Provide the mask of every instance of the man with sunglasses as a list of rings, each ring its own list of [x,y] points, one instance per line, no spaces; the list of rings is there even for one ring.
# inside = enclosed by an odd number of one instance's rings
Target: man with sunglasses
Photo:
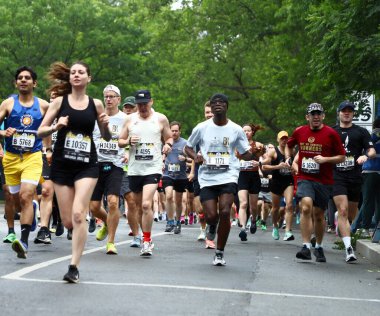
[[[328,201],[332,193],[333,175],[333,168],[335,164],[343,162],[345,158],[345,151],[339,136],[335,130],[323,123],[325,116],[324,110],[321,104],[313,103],[307,107],[306,118],[308,125],[301,126],[295,129],[292,135],[288,140],[285,150],[286,163],[290,166],[294,147],[298,145],[298,158],[294,165],[297,173],[297,191],[296,196],[300,201],[301,211],[301,233],[303,241],[303,247],[296,255],[297,259],[307,260],[311,260],[310,241],[313,230],[313,223],[312,216],[314,219],[314,229],[316,237],[316,243],[314,253],[317,262],[326,262],[322,244],[324,233],[324,212],[327,207]]]

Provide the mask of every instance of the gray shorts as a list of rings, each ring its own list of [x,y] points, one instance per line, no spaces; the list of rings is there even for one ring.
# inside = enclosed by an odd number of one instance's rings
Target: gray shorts
[[[260,191],[259,194],[258,198],[259,200],[263,200],[266,203],[272,203],[272,197],[271,192],[264,192]]]
[[[125,195],[126,194],[131,192],[130,186],[129,184],[129,180],[128,173],[126,172],[124,172],[124,174],[121,185],[120,191],[120,195],[124,197]]]
[[[328,206],[328,202],[332,195],[332,185],[328,185],[313,181],[305,180],[298,180],[297,185],[297,191],[296,196],[299,201],[304,197],[312,198],[314,206],[323,209],[321,210],[326,210]]]

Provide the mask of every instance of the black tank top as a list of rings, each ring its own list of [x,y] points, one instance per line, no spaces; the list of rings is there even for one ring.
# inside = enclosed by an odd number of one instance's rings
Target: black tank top
[[[292,178],[292,176],[290,170],[282,169],[277,169],[272,171],[272,178],[274,181],[279,180],[283,180],[287,178],[287,177]],[[278,148],[279,147],[275,147],[277,158],[271,162],[271,165],[277,165],[281,163],[281,162],[285,162],[285,157],[280,151]]]
[[[69,116],[68,126],[60,129],[57,134],[57,139],[54,147],[53,160],[54,162],[60,161],[65,164],[76,165],[84,165],[92,164],[97,162],[97,155],[95,146],[92,135],[97,117],[96,107],[93,98],[89,98],[89,103],[85,110],[77,110],[71,107],[68,101],[68,96],[64,95],[61,106],[57,118],[58,119],[63,116]]]

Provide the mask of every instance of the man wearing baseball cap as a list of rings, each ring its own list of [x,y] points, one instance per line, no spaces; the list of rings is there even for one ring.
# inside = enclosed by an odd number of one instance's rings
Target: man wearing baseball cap
[[[143,243],[140,256],[152,256],[154,245],[151,238],[151,232],[153,221],[153,214],[152,203],[154,194],[157,189],[162,173],[162,166],[163,160],[171,150],[173,145],[173,139],[167,116],[152,110],[153,100],[149,90],[138,90],[135,95],[135,101],[137,105],[137,112],[130,115],[127,118],[119,139],[119,147],[126,147],[129,143],[130,147],[129,152],[128,173],[130,184],[130,188],[133,193],[136,206],[142,216],[141,224],[143,233]],[[162,139],[165,144],[162,146]]]
[[[300,201],[301,211],[301,233],[303,241],[303,247],[296,255],[297,259],[307,260],[311,260],[310,242],[313,229],[313,223],[312,218],[314,218],[314,229],[316,237],[316,243],[314,253],[317,262],[326,262],[322,244],[324,233],[324,211],[327,209],[328,201],[331,195],[333,180],[333,168],[335,164],[343,162],[345,158],[345,152],[338,133],[330,127],[323,124],[325,116],[323,106],[317,103],[312,103],[307,107],[306,114],[307,125],[296,128],[286,144],[285,151],[286,162],[290,167],[290,159],[293,154],[293,148],[297,145],[299,149],[296,167],[298,172],[297,179],[297,192],[296,194]]]
[[[125,114],[129,115],[137,111],[137,109],[135,101],[135,97],[133,96],[129,96],[125,98],[122,105],[122,109],[121,109]]]
[[[333,127],[338,133],[346,152],[345,160],[334,167],[334,175],[333,198],[338,211],[338,228],[346,249],[346,262],[349,263],[357,260],[351,245],[350,228],[350,224],[355,218],[357,213],[359,200],[361,195],[361,188],[362,182],[361,171],[363,163],[368,159],[376,157],[376,152],[369,133],[365,128],[352,124],[355,108],[354,104],[349,101],[344,101],[337,108],[339,123]]]

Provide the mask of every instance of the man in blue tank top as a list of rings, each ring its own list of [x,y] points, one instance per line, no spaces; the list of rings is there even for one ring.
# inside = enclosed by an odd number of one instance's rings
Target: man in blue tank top
[[[33,91],[37,84],[37,75],[30,67],[25,66],[18,68],[15,74],[15,85],[19,93],[3,101],[0,107],[0,123],[7,117],[5,130],[0,131],[0,135],[5,138],[5,146],[6,154],[4,155],[3,162],[5,178],[11,194],[20,201],[21,209],[21,240],[15,239],[12,244],[12,249],[17,253],[17,257],[26,259],[28,248],[28,239],[30,231],[35,229],[35,221],[33,199],[34,194],[42,172],[42,139],[37,136],[37,130],[40,125],[49,105],[47,101],[41,99],[34,96]]]

